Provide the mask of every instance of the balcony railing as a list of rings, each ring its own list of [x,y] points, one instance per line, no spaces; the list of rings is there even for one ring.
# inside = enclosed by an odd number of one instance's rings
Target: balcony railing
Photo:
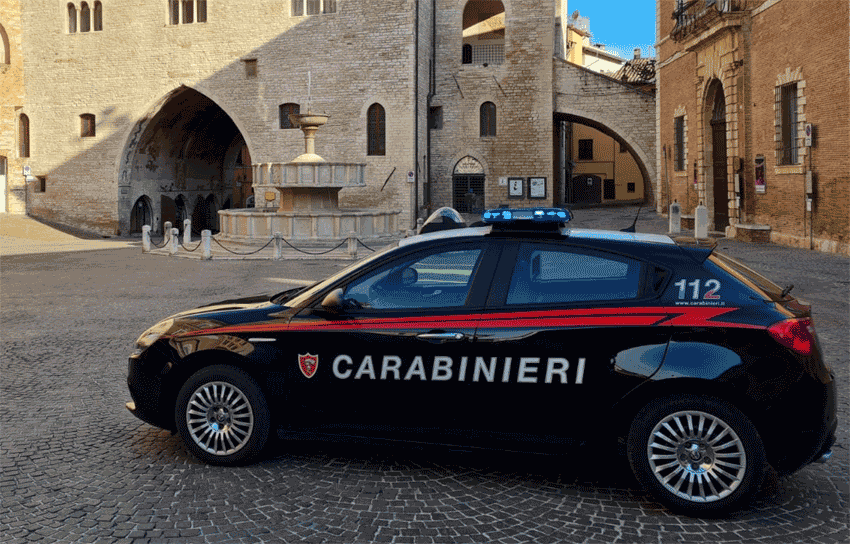
[[[677,22],[671,34],[671,38],[675,41],[680,41],[704,31],[724,18],[726,14],[743,10],[745,6],[746,0],[691,0],[686,2],[682,2],[672,14],[672,18]]]

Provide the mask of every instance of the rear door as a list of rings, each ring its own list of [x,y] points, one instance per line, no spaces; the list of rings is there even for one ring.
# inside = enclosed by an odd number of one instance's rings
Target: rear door
[[[649,279],[658,269],[629,255],[570,246],[556,241],[517,241],[504,253],[498,274],[510,280],[494,285],[487,308],[476,334],[475,360],[470,360],[468,387],[469,395],[482,399],[478,413],[470,415],[482,429],[499,432],[526,434],[576,434],[606,432],[605,414],[611,406],[661,364],[669,337],[669,331],[652,326],[663,318],[651,305],[657,294],[658,282]]]

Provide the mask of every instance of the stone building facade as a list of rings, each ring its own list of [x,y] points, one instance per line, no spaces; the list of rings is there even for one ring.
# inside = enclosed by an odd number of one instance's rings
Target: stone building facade
[[[20,20],[25,97],[14,114],[13,125],[24,115],[29,121],[29,158],[9,152],[32,169],[25,208],[31,215],[112,235],[138,231],[146,223],[159,230],[165,221],[192,217],[194,227],[216,227],[218,209],[266,204],[251,191],[250,166],[289,161],[303,151],[302,133],[287,123],[287,113],[313,111],[331,116],[316,137],[316,153],[330,161],[366,164],[366,187],[344,189],[339,196],[340,207],[403,210],[402,227],[446,204],[471,211],[508,202],[519,206],[562,204],[566,184],[560,123],[588,121],[625,145],[643,175],[647,200],[655,195],[654,125],[632,123],[631,106],[610,108],[605,115],[586,94],[613,83],[610,78],[582,86],[564,80],[578,75],[565,68],[567,0],[259,0],[222,3],[214,0],[97,1],[27,0],[0,22]],[[654,99],[625,87],[621,96],[652,112]],[[509,195],[509,178],[522,178],[523,193]]]
[[[661,186],[660,202],[678,201],[687,215],[701,202],[708,208],[710,228],[745,240],[760,240],[847,254],[850,250],[850,154],[850,77],[847,60],[850,49],[850,21],[847,1],[827,2],[816,0],[658,0],[658,170],[668,172]],[[813,138],[807,142],[807,127],[812,127]]]
[[[0,5],[0,186],[2,190],[0,197],[0,212],[24,213],[26,206],[26,189],[23,171],[27,158],[22,156],[28,153],[20,148],[19,143],[26,142],[26,133],[21,134],[21,124],[26,130],[27,118],[20,118],[24,103],[23,66],[20,0],[4,0]]]

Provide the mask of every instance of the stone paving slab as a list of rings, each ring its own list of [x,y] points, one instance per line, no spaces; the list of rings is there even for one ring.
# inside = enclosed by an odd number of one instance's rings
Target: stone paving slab
[[[496,542],[597,542],[840,543],[848,541],[850,382],[850,259],[836,255],[719,239],[719,248],[781,283],[795,283],[794,293],[811,303],[823,350],[839,381],[839,430],[833,458],[826,464],[812,465],[785,479],[772,476],[751,505],[725,519],[696,519],[672,514],[652,500],[634,481],[622,456],[592,443],[568,452],[521,452],[365,441],[321,441],[298,437],[275,441],[264,460],[246,467],[224,468],[202,465],[186,451],[178,437],[140,422],[126,411],[126,359],[136,337],[155,321],[180,310],[233,297],[284,290],[289,279],[302,283],[332,274],[351,262],[336,260],[263,261],[201,261],[142,254],[139,247],[80,252],[3,256],[0,272],[0,543],[58,542],[147,543],[398,542],[425,543]],[[576,210],[576,224],[621,228],[631,224],[633,209]],[[666,220],[650,214],[638,221],[638,232],[666,228]]]

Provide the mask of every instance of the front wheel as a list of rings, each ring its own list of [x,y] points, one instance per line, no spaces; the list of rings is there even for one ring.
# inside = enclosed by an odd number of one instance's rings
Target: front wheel
[[[746,416],[730,404],[714,398],[692,395],[682,395],[651,402],[640,411],[633,421],[628,438],[628,459],[637,479],[663,503],[673,510],[690,515],[716,515],[739,507],[761,487],[766,466],[763,444],[755,428]]]
[[[178,395],[175,411],[175,418],[178,431],[189,449],[197,457],[208,464],[229,465],[241,463],[260,453],[268,439],[269,431],[269,411],[263,394],[256,382],[246,373],[238,368],[222,365],[217,365],[202,369],[189,378]]]

